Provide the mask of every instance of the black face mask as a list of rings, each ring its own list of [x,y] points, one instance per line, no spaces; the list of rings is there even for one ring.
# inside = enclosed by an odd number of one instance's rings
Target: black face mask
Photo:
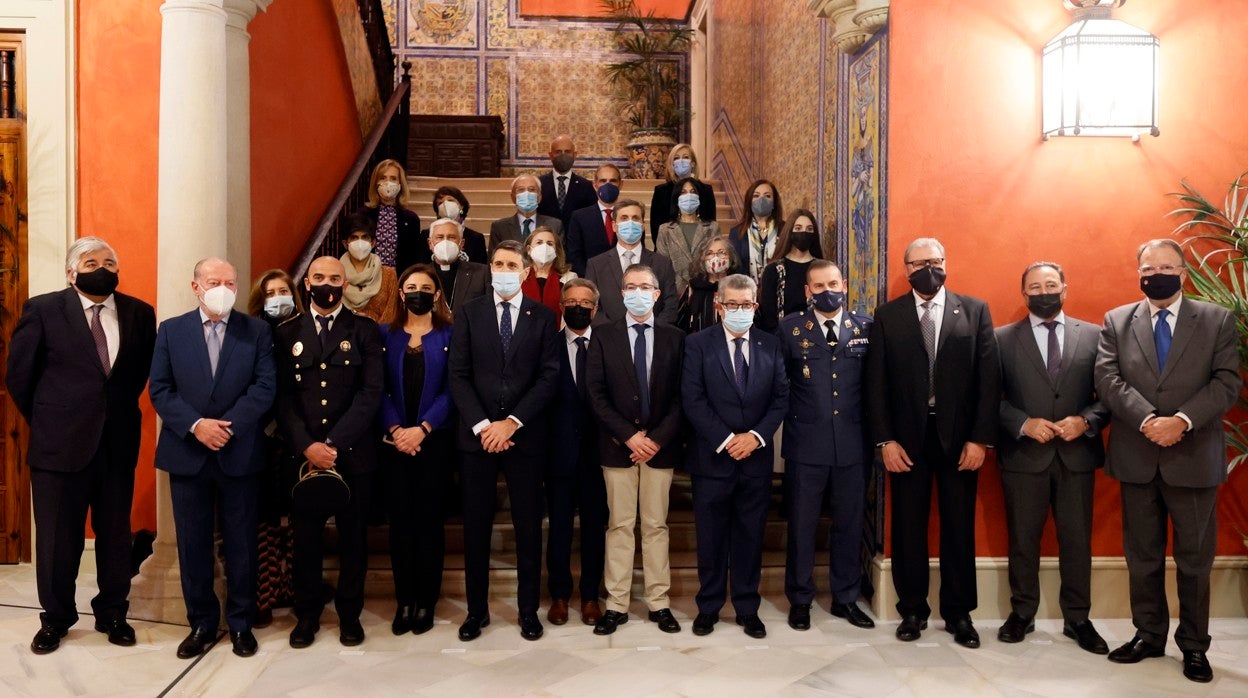
[[[909,275],[909,282],[914,290],[925,296],[934,296],[944,284],[946,279],[946,272],[942,269],[930,266],[925,266]]]
[[[568,172],[573,166],[575,160],[573,156],[569,154],[559,154],[552,159],[552,163],[555,169],[559,172]]]
[[[1177,274],[1163,274],[1159,273],[1140,278],[1140,287],[1142,291],[1149,299],[1157,301],[1164,300],[1172,297],[1180,291],[1182,285],[1181,276]]]
[[[578,306],[565,307],[563,314],[564,320],[568,327],[574,330],[579,331],[586,329],[591,324],[591,309],[576,305]]]
[[[791,243],[793,248],[801,252],[808,252],[813,247],[816,235],[814,232],[793,232],[791,235]]]
[[[405,306],[408,312],[418,316],[431,312],[434,306],[434,294],[426,291],[415,291],[404,293]]]
[[[318,307],[325,310],[330,310],[336,307],[341,299],[342,293],[342,287],[328,284],[323,284],[319,285],[311,285],[309,289],[313,303]]]
[[[112,294],[118,286],[119,281],[118,274],[106,268],[101,267],[89,272],[81,272],[77,274],[75,284],[78,290],[85,294],[93,296],[107,296]]]
[[[1027,305],[1030,312],[1038,317],[1046,320],[1054,317],[1061,312],[1063,304],[1063,300],[1060,293],[1043,293],[1045,294],[1027,295]]]
[[[845,299],[845,293],[836,291],[825,290],[812,296],[813,305],[819,311],[826,314],[834,314],[843,306]]]

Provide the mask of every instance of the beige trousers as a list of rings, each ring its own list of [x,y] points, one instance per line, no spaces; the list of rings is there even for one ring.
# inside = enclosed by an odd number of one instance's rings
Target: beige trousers
[[[668,595],[671,584],[667,517],[673,469],[653,468],[644,463],[625,468],[603,467],[609,512],[604,573],[608,610],[627,613],[630,602],[635,548],[635,527],[640,514],[645,601],[649,610],[655,611],[669,607]]]

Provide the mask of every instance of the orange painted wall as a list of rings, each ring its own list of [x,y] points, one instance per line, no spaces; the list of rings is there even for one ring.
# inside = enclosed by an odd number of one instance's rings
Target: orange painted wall
[[[1248,135],[1238,97],[1248,91],[1248,47],[1242,40],[1243,17],[1236,4],[1217,0],[1160,0],[1128,3],[1114,15],[1160,37],[1161,47],[1160,137],[1141,140],[1057,138],[1040,142],[1039,49],[1071,21],[1059,3],[1022,0],[970,3],[959,0],[893,0],[890,11],[891,41],[889,147],[889,296],[908,290],[902,269],[904,246],[916,236],[938,236],[947,246],[951,289],[988,300],[996,325],[1018,320],[1025,312],[1018,289],[1021,268],[1037,259],[1052,259],[1066,267],[1069,285],[1068,312],[1098,325],[1107,309],[1139,299],[1133,250],[1145,239],[1167,235],[1175,224],[1164,215],[1176,205],[1168,196],[1184,177],[1219,201],[1230,181],[1248,167]],[[1006,542],[999,474],[992,464],[981,474],[978,520],[978,555],[1005,556]],[[1221,492],[1219,554],[1245,553],[1234,525],[1248,532],[1248,472],[1240,468]],[[1094,555],[1121,555],[1121,522],[1118,486],[1099,475],[1095,506]],[[1049,531],[1045,555],[1057,551]]]
[[[518,12],[523,17],[542,17],[587,18],[603,16],[600,0],[519,0]],[[653,10],[657,18],[684,19],[688,17],[692,0],[636,0],[637,7],[644,13]]]

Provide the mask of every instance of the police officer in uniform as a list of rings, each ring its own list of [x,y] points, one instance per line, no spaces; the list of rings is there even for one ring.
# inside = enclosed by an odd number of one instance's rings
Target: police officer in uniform
[[[862,537],[868,455],[862,420],[862,381],[871,318],[845,309],[846,287],[840,268],[829,260],[814,260],[808,270],[805,290],[812,307],[782,319],[779,329],[790,387],[789,410],[784,426],[782,454],[786,462],[786,485],[790,511],[788,522],[785,591],[790,604],[788,625],[800,631],[810,628],[810,610],[816,591],[814,576],[815,532],[823,501],[829,501],[833,519],[829,537],[829,570],[833,600],[830,613],[864,629],[874,627],[873,621],[857,605],[861,579],[858,551]]]
[[[300,453],[310,470],[336,469],[350,488],[350,499],[333,514],[337,526],[341,567],[335,601],[340,623],[340,641],[345,647],[361,644],[365,637],[359,618],[364,602],[364,581],[367,564],[366,533],[371,474],[376,465],[376,419],[384,384],[383,344],[377,323],[342,307],[341,298],[346,273],[339,259],[322,256],[311,263],[305,281],[311,299],[310,312],[295,317],[277,327],[275,352],[279,362],[278,422],[293,453]],[[294,507],[292,513],[294,540],[293,582],[297,623],[290,635],[291,648],[307,647],[314,641],[324,603],[321,598],[323,553],[322,536],[327,517]]]

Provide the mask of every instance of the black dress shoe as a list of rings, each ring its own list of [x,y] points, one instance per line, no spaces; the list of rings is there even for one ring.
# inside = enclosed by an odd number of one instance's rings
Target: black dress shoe
[[[415,613],[415,607],[410,605],[400,605],[396,608],[396,612],[392,624],[392,633],[397,636],[405,634],[411,630]]]
[[[627,623],[628,619],[627,613],[608,610],[604,614],[596,623],[593,630],[594,634],[602,636],[610,635],[614,633],[619,625]]]
[[[519,619],[522,639],[533,641],[540,639],[544,633],[544,629],[536,613],[532,614],[521,614]]]
[[[736,617],[736,624],[743,627],[746,634],[751,637],[757,639],[761,639],[766,637],[766,627],[755,613],[750,615],[740,616]]]
[[[194,628],[190,633],[180,644],[177,649],[176,656],[181,659],[189,659],[201,655],[207,646],[215,641],[216,635],[215,630],[210,630],[206,628]]]
[[[361,645],[365,638],[365,634],[361,624],[358,619],[340,619],[340,645],[351,647]]]
[[[1213,673],[1204,651],[1191,651],[1183,650],[1183,675],[1190,680],[1196,682],[1207,683],[1211,681],[1213,677]]]
[[[471,641],[480,636],[482,629],[490,624],[490,619],[488,615],[478,616],[469,614],[458,630],[458,636],[461,641]]]
[[[692,630],[695,635],[702,636],[708,635],[714,630],[714,626],[718,623],[719,619],[717,615],[706,613],[698,613],[692,625]]]
[[[1063,635],[1076,640],[1080,648],[1091,653],[1102,655],[1107,654],[1109,650],[1106,642],[1095,629],[1090,620],[1064,624]]]
[[[230,637],[234,654],[241,657],[251,657],[257,652],[258,644],[251,630],[245,630],[237,632],[231,631]]]
[[[834,616],[843,618],[856,627],[869,629],[875,627],[874,621],[861,610],[856,603],[841,604],[833,603],[830,610],[831,614]]]
[[[411,625],[413,634],[419,635],[429,631],[433,627],[435,619],[432,609],[418,609],[412,619]]]
[[[49,624],[43,624],[32,640],[30,647],[32,652],[36,654],[47,654],[52,652],[59,648],[61,638],[67,635],[68,629]]]
[[[674,617],[669,608],[665,608],[655,611],[650,611],[648,615],[649,621],[656,623],[659,629],[666,633],[675,633],[680,632],[681,628],[680,624]]]
[[[300,618],[291,632],[289,638],[289,643],[292,648],[300,649],[308,647],[314,642],[316,634],[319,630],[319,620],[310,618]]]
[[[895,633],[897,638],[902,641],[908,642],[917,640],[921,635],[921,631],[927,629],[927,621],[916,616],[904,616]]]
[[[1148,643],[1137,635],[1131,641],[1108,653],[1108,660],[1115,663],[1130,664],[1137,663],[1147,658],[1162,657],[1165,653],[1164,646],[1155,646]]]
[[[1021,643],[1025,638],[1026,634],[1035,631],[1034,619],[1021,617],[1017,614],[1012,612],[998,631],[998,640],[1005,643]]]
[[[968,648],[973,649],[980,647],[980,639],[969,616],[965,616],[952,621],[946,621],[946,630],[953,635],[956,643]]]
[[[97,631],[107,634],[109,643],[121,646],[132,646],[136,644],[136,639],[134,630],[124,618],[110,621],[102,621],[97,619],[94,626]]]
[[[788,625],[795,630],[804,631],[810,629],[810,614],[811,604],[793,604],[788,614]]]

